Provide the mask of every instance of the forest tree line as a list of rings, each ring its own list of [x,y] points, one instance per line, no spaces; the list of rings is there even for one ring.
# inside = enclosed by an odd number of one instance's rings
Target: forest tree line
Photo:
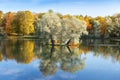
[[[59,13],[55,13],[51,10],[50,10],[46,13],[34,13],[30,11],[26,11],[10,12],[5,13],[2,11],[0,11],[0,34],[3,35],[36,35],[40,35],[42,34],[43,36],[48,33],[49,34],[53,36],[55,38],[59,33],[62,37],[66,37],[66,36],[66,35],[70,34],[72,35],[68,36],[67,37],[79,37],[84,34],[87,35],[102,36],[106,37],[104,36],[120,37],[120,14],[118,14],[111,16],[101,17],[103,16],[94,17],[94,18],[90,16],[75,15],[71,15],[67,14],[68,15],[63,15]]]

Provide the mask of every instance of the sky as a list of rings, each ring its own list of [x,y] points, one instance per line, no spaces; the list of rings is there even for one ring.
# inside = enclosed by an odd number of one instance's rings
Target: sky
[[[110,15],[110,16],[115,14],[120,13],[120,0],[0,0],[0,10],[1,10],[5,12],[6,12],[10,11],[15,12],[23,10],[29,10],[33,12],[46,12],[50,9],[51,9],[55,12],[63,14],[81,15],[86,16],[84,15],[94,16],[92,17],[101,16],[106,16]]]

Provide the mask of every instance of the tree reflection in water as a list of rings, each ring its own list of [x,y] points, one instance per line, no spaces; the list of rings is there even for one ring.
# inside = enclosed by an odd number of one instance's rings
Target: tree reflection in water
[[[28,64],[29,63],[33,60],[35,56],[33,55],[35,55],[34,52],[34,41],[30,40],[20,40],[14,39],[16,40],[5,40],[1,41],[1,47],[0,51],[2,55],[3,55],[5,60],[10,59],[14,59],[18,62],[20,63],[24,63]]]
[[[108,40],[94,39],[85,39],[87,40],[83,40],[81,48],[86,49],[87,48],[92,49],[90,51],[94,52],[94,56],[101,56],[106,59],[111,58],[113,58],[111,59],[115,62],[119,61],[120,63],[120,42],[113,42],[107,39]]]
[[[106,59],[111,58],[112,58],[112,60],[116,62],[120,62],[120,45],[116,46],[116,43],[112,44],[112,45],[113,46],[106,45],[107,44],[111,44],[109,41],[107,41],[104,43],[101,44],[105,44],[101,46],[101,45],[100,41],[95,40],[91,40],[87,39],[88,40],[83,40],[80,46],[68,46],[70,47],[62,46],[55,46],[53,47],[49,45],[42,45],[39,40],[29,40],[21,39],[21,40],[16,39],[12,40],[14,39],[10,40],[0,40],[0,61],[5,60],[10,60],[8,59],[16,60],[17,63],[22,63],[27,64],[31,63],[34,59],[38,59],[40,60],[39,67],[40,71],[46,76],[55,74],[58,70],[62,70],[68,72],[76,72],[85,68],[85,62],[86,58],[81,55],[86,54],[90,52],[91,52],[95,53],[93,55],[97,57],[97,56],[101,56]]]
[[[40,71],[42,71],[44,75],[50,75],[55,74],[55,72],[59,69],[61,69],[65,71],[71,72],[75,72],[84,68],[85,66],[85,61],[84,63],[85,58],[82,59],[80,56],[80,54],[74,52],[80,52],[79,51],[79,49],[74,49],[74,51],[72,49],[71,53],[67,48],[68,47],[63,46],[57,47],[51,47],[51,51],[48,47],[46,49],[45,47],[47,46],[44,46],[42,52],[38,55],[40,55],[40,59],[42,59],[42,61],[39,68],[40,68]],[[58,64],[59,62],[59,66]]]

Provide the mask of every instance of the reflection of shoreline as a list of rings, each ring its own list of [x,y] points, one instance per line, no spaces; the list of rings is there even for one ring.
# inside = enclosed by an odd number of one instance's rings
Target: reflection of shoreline
[[[0,42],[0,47],[1,61],[4,54],[5,58],[6,56],[6,60],[7,58],[10,59],[14,59],[14,55],[13,54],[19,55],[15,53],[20,53],[20,51],[23,51],[23,53],[27,51],[29,53],[28,49],[29,50],[32,52],[35,52],[35,55],[37,58],[36,54],[40,54],[41,51],[42,53],[42,47],[44,48],[49,48],[50,50],[50,46],[46,47],[48,46],[44,46],[44,47],[40,44],[39,45],[39,40],[36,44],[36,41],[32,40],[4,40]],[[120,52],[120,48],[119,46],[120,46],[119,43],[112,43],[112,44],[108,41],[101,42],[103,43],[101,45],[100,41],[96,40],[91,40],[91,41],[88,39],[84,40],[81,42],[83,43],[78,46],[70,46],[70,51],[68,47],[66,50],[69,50],[69,53],[72,48],[74,52],[76,49],[76,52],[74,53],[80,54],[85,53],[85,54],[92,51],[93,52],[98,52],[100,54],[112,54],[113,57],[115,53],[119,54]],[[115,44],[116,45],[118,45],[118,46],[111,46]],[[57,47],[55,48],[57,48],[61,47],[59,46]],[[111,50],[111,51],[109,50],[110,48]],[[27,48],[28,50],[26,50]],[[63,51],[62,49],[61,51]],[[108,44],[110,45],[107,45]],[[33,46],[30,46],[31,45]]]
[[[94,52],[94,56],[102,56],[100,55],[104,56],[102,57],[106,59],[111,57],[115,62],[120,62],[120,42],[112,41],[111,41],[107,39],[108,40],[96,39],[85,39],[84,41],[83,39],[82,45],[85,47],[91,47],[92,48],[91,51]]]

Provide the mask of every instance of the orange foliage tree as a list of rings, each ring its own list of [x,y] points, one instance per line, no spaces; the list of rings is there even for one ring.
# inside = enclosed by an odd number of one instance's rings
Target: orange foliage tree
[[[93,27],[91,23],[92,17],[88,16],[85,16],[84,19],[86,21],[87,27],[88,32],[89,31],[93,29]]]
[[[106,19],[104,17],[98,16],[96,19],[100,22],[101,26],[101,35],[104,35],[106,32],[107,26]]]
[[[9,12],[5,14],[3,22],[4,26],[4,29],[7,34],[11,33],[12,31],[12,23],[14,19],[14,16],[15,14],[11,12]]]

